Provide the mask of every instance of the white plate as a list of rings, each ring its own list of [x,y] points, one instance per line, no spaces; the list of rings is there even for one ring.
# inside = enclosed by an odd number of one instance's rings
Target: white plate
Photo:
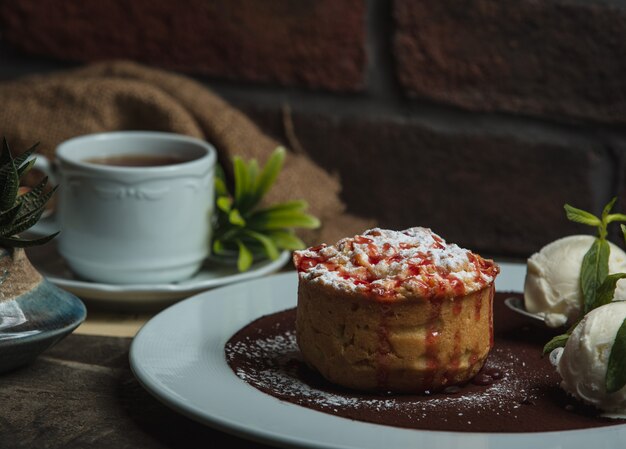
[[[241,281],[248,280],[276,272],[285,265],[290,258],[290,252],[284,250],[275,261],[267,260],[255,262],[248,271],[240,273],[234,265],[207,260],[198,273],[189,279],[175,283],[122,285],[92,282],[79,278],[66,266],[65,262],[56,249],[54,240],[41,247],[28,248],[27,252],[32,264],[51,282],[59,287],[71,292],[90,303],[108,307],[140,309],[150,307],[162,307],[205,290]]]
[[[224,345],[235,332],[258,317],[295,306],[296,300],[297,277],[295,273],[286,273],[209,291],[183,301],[158,314],[143,327],[133,341],[130,352],[130,364],[137,378],[146,389],[173,409],[202,423],[242,437],[282,447],[387,449],[400,448],[476,449],[499,448],[515,449],[542,448],[585,449],[592,447],[614,448],[626,446],[626,425],[574,431],[512,434],[423,431],[382,426],[338,417],[281,401],[254,388],[237,377],[227,365],[224,355]],[[503,274],[497,281],[497,289],[520,291],[523,281],[523,266],[500,263]]]

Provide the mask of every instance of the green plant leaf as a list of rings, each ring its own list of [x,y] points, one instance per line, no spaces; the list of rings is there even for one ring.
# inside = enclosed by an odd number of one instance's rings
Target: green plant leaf
[[[21,248],[35,246],[44,244],[51,240],[58,235],[58,231],[56,233],[43,237],[32,239],[25,239],[17,237],[0,237],[0,246],[11,247],[19,247]]]
[[[245,230],[244,234],[255,240],[261,244],[263,251],[271,260],[275,260],[279,257],[280,253],[276,245],[272,239],[260,233],[253,231],[249,230]]]
[[[605,380],[605,385],[607,393],[615,393],[626,385],[626,319],[625,319],[618,330],[614,343],[611,350],[607,366],[607,370]]]
[[[308,203],[303,200],[294,200],[290,201],[281,203],[277,203],[262,209],[258,210],[258,213],[287,212],[288,211],[303,212],[308,207]]]
[[[237,243],[239,250],[237,265],[239,271],[243,272],[248,270],[252,264],[253,260],[253,255],[247,247],[241,240],[237,240]]]
[[[14,158],[14,161],[17,167],[20,167],[32,154],[36,152],[38,146],[39,146],[40,142],[36,142],[36,143],[26,150],[19,155]]]
[[[212,246],[212,250],[214,254],[218,254],[218,255],[223,253],[225,249],[223,244],[221,240],[219,239],[213,239]]]
[[[601,225],[601,220],[594,215],[581,209],[576,208],[565,203],[564,207],[566,214],[567,218],[571,221],[591,226],[597,227]]]
[[[58,186],[56,186],[46,193],[41,195],[40,188],[42,191],[48,178],[45,178],[36,188],[18,198],[18,203],[24,205],[20,211],[19,218],[22,218],[34,210],[43,209],[50,198],[57,190]],[[39,187],[42,183],[43,185]]]
[[[231,210],[232,204],[233,202],[231,198],[226,196],[221,196],[217,198],[216,203],[218,209],[228,214]]]
[[[45,210],[45,201],[43,201],[40,206],[31,210],[25,213],[23,211],[24,208],[21,209],[19,214],[13,224],[19,225],[25,222],[30,220],[34,217],[40,217],[36,219],[39,219]]]
[[[16,202],[23,204],[28,210],[32,207],[38,207],[39,204],[35,205],[42,196],[48,181],[48,177],[44,177],[39,183],[30,190],[23,194],[18,197]]]
[[[277,147],[267,161],[258,177],[254,190],[255,194],[251,202],[251,207],[254,207],[260,200],[271,188],[279,174],[283,166],[286,154],[284,147]]]
[[[10,148],[8,143],[6,137],[3,137],[2,145],[2,149],[0,151],[0,166],[3,166],[10,162],[12,158]]]
[[[599,236],[601,239],[605,239],[608,233],[607,228],[608,222],[609,224],[608,218],[611,211],[614,205],[617,200],[617,197],[613,197],[606,206],[605,206],[601,215],[601,225],[599,228]]]
[[[48,178],[44,178],[39,184],[25,194],[19,195],[19,185],[20,177],[27,173],[34,165],[35,159],[29,159],[39,144],[34,145],[15,158],[11,155],[11,151],[5,138],[3,139],[0,157],[0,212],[0,245],[7,247],[25,247],[43,244],[58,235],[54,234],[48,236],[32,239],[20,238],[19,234],[34,225],[41,217],[45,209],[45,204],[55,192],[56,187],[44,193]]]
[[[7,148],[8,162],[0,167],[0,210],[5,210],[10,208],[15,204],[15,200],[19,189],[19,178],[17,170],[10,154]]]
[[[622,221],[622,222],[626,221],[626,214],[617,213],[615,214],[609,214],[607,217],[607,223],[609,223],[618,221]]]
[[[31,212],[34,212],[29,214],[25,217],[7,227],[0,228],[0,235],[4,237],[11,237],[16,235],[28,229],[34,225],[40,219],[43,212],[43,207],[37,210]]]
[[[270,156],[264,166],[260,167],[255,159],[245,162],[239,157],[233,158],[234,187],[234,196],[229,195],[223,175],[216,174],[216,191],[216,215],[213,224],[213,234],[212,251],[216,254],[233,250],[238,252],[238,268],[244,271],[252,262],[247,259],[259,256],[273,258],[279,257],[281,249],[295,250],[305,248],[304,243],[292,232],[295,227],[314,228],[321,224],[317,218],[306,213],[307,203],[301,200],[289,201],[272,205],[260,210],[258,204],[274,183],[282,168],[286,154],[284,148],[277,148]]]
[[[35,159],[32,159],[21,166],[17,164],[16,165],[18,173],[18,178],[20,178],[30,171],[33,167],[34,166],[36,161]]]
[[[33,226],[41,217],[45,209],[45,205],[56,190],[57,186],[44,194],[41,194],[47,182],[47,178],[44,178],[33,190],[19,197],[17,203],[20,207],[17,215],[12,222],[8,223],[0,228],[0,234],[6,237],[20,233]]]
[[[237,209],[232,209],[229,213],[229,222],[234,225],[242,227],[246,225],[246,222]]]
[[[605,206],[603,209],[603,211],[601,217],[604,221],[606,218],[609,214],[617,200],[617,197],[613,197]]]
[[[277,230],[286,228],[297,227],[314,229],[320,226],[320,222],[317,218],[302,212],[288,211],[270,211],[268,212],[261,212],[253,214],[249,221],[250,227],[256,230]]]
[[[297,250],[304,249],[306,246],[302,240],[296,236],[293,232],[280,230],[272,231],[267,233],[268,237],[272,239],[278,248],[288,250]]]
[[[34,210],[30,212],[25,216],[14,220],[4,225],[0,226],[0,236],[6,237],[10,237],[20,233],[26,230],[35,224],[31,220],[38,220],[42,214],[43,210],[43,206],[42,208]]]
[[[244,215],[254,208],[255,204],[256,190],[256,184],[259,168],[257,161],[253,159],[248,162],[249,163],[242,162],[243,168],[245,171],[245,185],[241,185],[242,193],[239,203],[237,205],[238,208]]]
[[[256,159],[251,159],[248,163],[247,167],[248,175],[248,193],[252,196],[254,196],[256,192],[256,187],[257,179],[259,175],[259,165]]]
[[[21,208],[22,208],[22,204],[19,203],[11,208],[1,213],[0,214],[0,227],[5,226],[9,224],[15,220],[19,213]]]
[[[242,159],[238,157],[233,157],[233,163],[235,182],[235,196],[234,200],[237,207],[243,204],[248,190],[248,175],[247,168],[245,163]]]
[[[570,333],[560,335],[556,336],[549,341],[543,348],[543,355],[549,354],[551,352],[555,349],[561,347],[565,347],[566,344],[570,336]]]
[[[584,301],[584,312],[585,314],[591,310],[596,301],[596,297],[598,288],[604,281],[608,275],[608,264],[610,249],[609,243],[604,239],[596,238],[588,251],[585,255],[582,262],[580,277],[580,283]]]
[[[227,187],[226,178],[223,168],[220,164],[216,164],[215,169],[215,180],[214,178],[215,193],[216,197],[226,196],[227,197],[231,196],[229,191]]]
[[[598,287],[594,303],[591,306],[590,311],[601,306],[609,303],[613,300],[617,283],[621,279],[626,278],[626,273],[615,273],[607,276],[602,284]]]

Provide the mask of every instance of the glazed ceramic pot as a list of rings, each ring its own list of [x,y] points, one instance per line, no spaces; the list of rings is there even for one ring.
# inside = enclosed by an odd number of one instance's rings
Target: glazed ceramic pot
[[[0,372],[5,372],[31,362],[43,351],[50,347],[74,330],[86,318],[86,309],[83,303],[75,296],[53,285],[40,275],[30,263],[23,249],[8,249],[0,248]]]

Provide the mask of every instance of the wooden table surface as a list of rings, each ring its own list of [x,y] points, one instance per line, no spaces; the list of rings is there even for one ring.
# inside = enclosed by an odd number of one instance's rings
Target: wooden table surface
[[[128,359],[132,338],[91,335],[75,332],[44,353],[32,364],[1,376],[0,395],[0,448],[141,448],[145,449],[168,448],[203,448],[207,447],[232,448],[262,448],[269,447],[214,430],[178,414],[159,402],[143,389],[132,374]],[[91,332],[97,327],[88,323],[82,328]]]
[[[88,310],[87,320],[69,336],[42,354],[31,364],[0,376],[0,448],[116,448],[140,448],[144,449],[225,447],[232,448],[266,448],[266,446],[212,429],[175,412],[151,396],[137,381],[131,371],[129,363],[129,351],[133,336],[157,311],[134,312],[102,310],[85,300]],[[40,255],[34,251],[28,254],[32,262]]]

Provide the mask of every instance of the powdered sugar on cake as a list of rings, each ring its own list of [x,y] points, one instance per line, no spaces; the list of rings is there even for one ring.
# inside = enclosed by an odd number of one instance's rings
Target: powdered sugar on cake
[[[499,271],[496,264],[454,244],[450,244],[427,228],[415,227],[400,231],[386,230],[377,228],[366,231],[363,235],[342,239],[334,245],[322,245],[294,253],[294,262],[301,278],[347,291],[369,293],[376,297],[388,299],[411,297],[451,297],[469,294],[479,290],[492,283]]]

